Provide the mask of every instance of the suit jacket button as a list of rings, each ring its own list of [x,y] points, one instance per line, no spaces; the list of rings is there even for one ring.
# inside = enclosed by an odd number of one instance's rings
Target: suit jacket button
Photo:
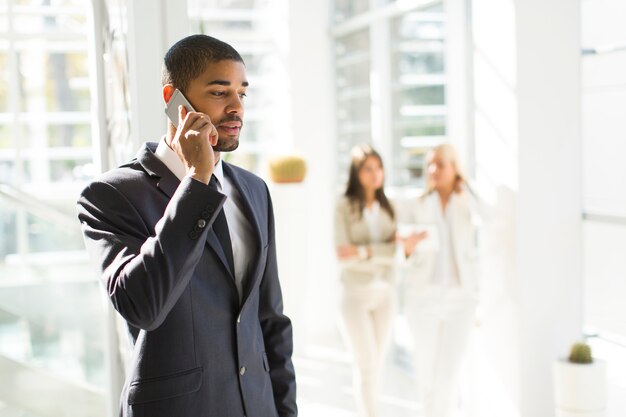
[[[197,227],[201,229],[205,227],[206,225],[206,221],[203,219],[199,219],[197,222]]]
[[[194,230],[189,233],[189,237],[192,239],[197,239],[199,235],[197,231]]]
[[[239,371],[240,375],[242,376],[244,375],[246,371],[246,367],[244,366],[242,366]]]

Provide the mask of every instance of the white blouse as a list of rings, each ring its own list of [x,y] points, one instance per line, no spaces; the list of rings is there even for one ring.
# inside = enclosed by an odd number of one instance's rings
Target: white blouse
[[[363,216],[367,224],[369,232],[370,238],[370,243],[380,243],[382,239],[380,227],[379,228],[380,223],[379,219],[381,210],[380,203],[375,200],[371,207],[365,207],[363,210]]]
[[[431,280],[431,284],[441,286],[457,286],[461,284],[452,240],[452,231],[450,227],[451,221],[451,217],[449,208],[451,204],[448,204],[444,212],[442,212],[441,200],[437,197],[438,205],[438,209],[435,218],[438,233],[439,249],[437,252],[433,274]]]

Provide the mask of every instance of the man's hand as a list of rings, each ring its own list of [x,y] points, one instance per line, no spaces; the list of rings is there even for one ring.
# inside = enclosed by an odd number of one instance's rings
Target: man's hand
[[[189,112],[181,105],[179,108],[179,121],[177,130],[172,142],[171,146],[186,167],[187,175],[208,185],[219,155],[214,152],[212,146],[217,145],[218,133],[216,128],[206,114],[198,112]]]

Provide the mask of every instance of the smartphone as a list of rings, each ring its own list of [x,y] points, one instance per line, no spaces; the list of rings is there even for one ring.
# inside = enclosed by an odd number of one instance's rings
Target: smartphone
[[[179,89],[176,89],[172,95],[169,101],[165,105],[165,112],[175,127],[178,127],[178,122],[179,118],[178,107],[179,105],[183,105],[187,111],[196,111]]]

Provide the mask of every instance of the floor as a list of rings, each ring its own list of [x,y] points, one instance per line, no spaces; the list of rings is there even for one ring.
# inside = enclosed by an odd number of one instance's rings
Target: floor
[[[333,335],[305,346],[294,358],[294,363],[297,373],[299,415],[303,417],[357,417],[355,402],[352,387],[352,372],[350,356],[346,351],[338,335]],[[380,417],[411,417],[420,415],[421,406],[414,398],[415,385],[410,373],[400,363],[394,363],[393,355],[389,355],[386,365],[384,380],[380,400]]]
[[[294,363],[297,372],[299,412],[302,417],[358,417],[352,387],[351,359],[337,331],[306,344],[294,354]],[[455,417],[518,417],[509,395],[505,392],[495,373],[491,371],[486,357],[481,353],[479,332],[476,333],[464,375],[461,390],[461,401]],[[401,344],[395,343],[388,354],[382,390],[379,401],[379,417],[422,417],[422,407],[416,396],[416,388],[407,354]]]

